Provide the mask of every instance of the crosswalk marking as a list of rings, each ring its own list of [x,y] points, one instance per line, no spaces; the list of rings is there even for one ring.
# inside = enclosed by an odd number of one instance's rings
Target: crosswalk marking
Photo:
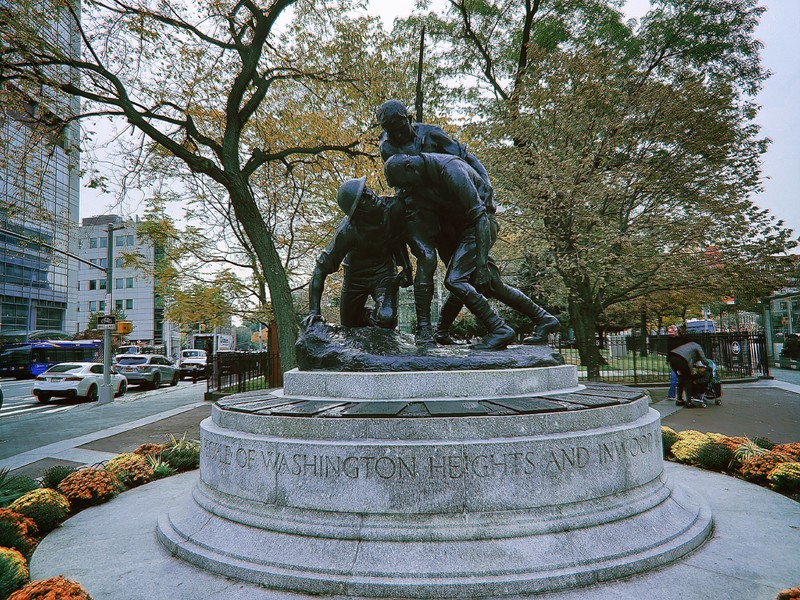
[[[18,415],[26,413],[35,412],[43,414],[49,414],[66,411],[76,407],[72,405],[68,406],[57,406],[35,403],[37,404],[26,404],[10,406],[6,406],[0,409],[0,417]]]

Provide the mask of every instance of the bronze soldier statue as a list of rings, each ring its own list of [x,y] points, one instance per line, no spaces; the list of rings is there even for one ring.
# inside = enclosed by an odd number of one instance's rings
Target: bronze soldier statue
[[[529,344],[545,342],[547,334],[558,329],[559,321],[536,304],[519,290],[503,282],[498,269],[489,256],[489,251],[496,239],[497,227],[488,216],[487,207],[478,191],[483,181],[479,174],[463,160],[455,156],[431,153],[422,153],[416,156],[396,154],[385,163],[385,175],[390,185],[409,191],[416,198],[434,208],[436,214],[448,214],[448,228],[451,233],[440,246],[440,253],[446,256],[447,270],[445,281],[446,288],[465,305],[488,330],[487,336],[472,348],[484,350],[501,350],[514,340],[515,332],[496,313],[482,294],[498,300],[532,319],[535,324],[534,334],[523,342]]]
[[[305,328],[322,319],[320,307],[325,278],[338,270],[340,264],[344,264],[344,277],[340,301],[340,313],[341,325],[347,327],[376,326],[393,329],[397,324],[397,308],[398,286],[407,287],[412,283],[410,262],[402,236],[404,208],[401,202],[392,197],[378,197],[365,184],[366,177],[346,181],[339,188],[337,196],[338,205],[346,216],[339,225],[331,241],[317,260],[309,288],[309,315],[302,321]],[[376,306],[371,311],[365,307],[368,297],[373,297]],[[402,269],[398,275],[397,266]]]
[[[463,305],[459,299],[451,294],[443,306],[435,335],[431,323],[431,305],[434,292],[433,279],[437,261],[436,249],[440,246],[442,231],[439,217],[431,203],[422,200],[406,190],[400,194],[407,207],[406,240],[417,261],[414,283],[414,293],[416,317],[416,338],[419,345],[429,345],[434,343],[449,344],[455,343],[449,335],[449,329]],[[417,155],[421,153],[440,153],[460,157],[477,172],[481,180],[479,192],[493,219],[492,187],[486,170],[477,158],[468,151],[464,145],[452,139],[439,127],[421,123],[412,123],[407,108],[398,100],[389,100],[377,109],[377,120],[384,130],[379,139],[381,157],[384,162],[396,154]]]

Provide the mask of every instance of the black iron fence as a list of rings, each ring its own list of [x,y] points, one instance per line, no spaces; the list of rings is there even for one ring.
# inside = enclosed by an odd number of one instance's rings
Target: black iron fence
[[[600,380],[604,382],[635,383],[669,383],[671,370],[667,362],[669,337],[662,335],[609,335],[595,340],[604,362],[600,370]],[[746,378],[769,375],[769,366],[764,333],[734,332],[723,333],[693,334],[688,337],[699,343],[704,349],[705,355],[717,364],[719,375],[722,379]],[[586,368],[581,365],[578,350],[573,342],[558,338],[555,344],[567,364],[577,364],[581,380],[587,378]]]
[[[595,340],[604,362],[600,370],[600,381],[609,382],[641,384],[652,383],[669,383],[671,371],[667,360],[669,337],[660,335],[610,335]],[[222,352],[214,355],[207,376],[208,392],[232,393],[274,388],[284,385],[278,352]],[[716,363],[720,377],[725,380],[769,375],[769,366],[764,333],[727,332],[710,334],[696,334],[689,337],[703,346],[705,354]],[[580,364],[578,349],[572,341],[556,338],[554,345],[564,357],[567,364],[577,365],[580,379],[587,379],[586,368]]]
[[[283,385],[279,356],[277,352],[221,352],[213,355],[210,372],[207,373],[208,379],[207,384],[209,392],[232,393],[250,391],[280,387]]]

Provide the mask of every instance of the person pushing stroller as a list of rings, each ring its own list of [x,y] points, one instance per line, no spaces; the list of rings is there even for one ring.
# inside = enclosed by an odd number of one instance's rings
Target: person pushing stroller
[[[687,342],[671,350],[668,359],[671,368],[678,376],[676,405],[693,406],[692,400],[694,388],[693,376],[697,377],[697,385],[703,385],[701,393],[701,400],[697,403],[704,408],[706,403],[702,398],[702,393],[711,381],[712,375],[709,360],[705,355],[701,346],[695,342]],[[692,373],[692,367],[696,368],[696,374]],[[707,378],[705,385],[701,382]],[[698,368],[701,364],[703,369]]]

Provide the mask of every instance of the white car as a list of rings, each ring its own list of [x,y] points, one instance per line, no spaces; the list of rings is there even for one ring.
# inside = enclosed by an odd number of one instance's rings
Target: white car
[[[97,401],[100,387],[103,383],[103,364],[90,362],[74,362],[70,363],[60,363],[55,365],[35,378],[32,392],[39,402],[48,402],[52,397],[71,398],[84,398],[90,401]],[[115,396],[121,396],[125,394],[128,383],[125,376],[112,370],[111,379],[111,384]]]
[[[204,349],[186,349],[181,351],[180,357],[178,364],[181,380],[185,377],[200,376],[205,377],[207,361],[207,355]]]

